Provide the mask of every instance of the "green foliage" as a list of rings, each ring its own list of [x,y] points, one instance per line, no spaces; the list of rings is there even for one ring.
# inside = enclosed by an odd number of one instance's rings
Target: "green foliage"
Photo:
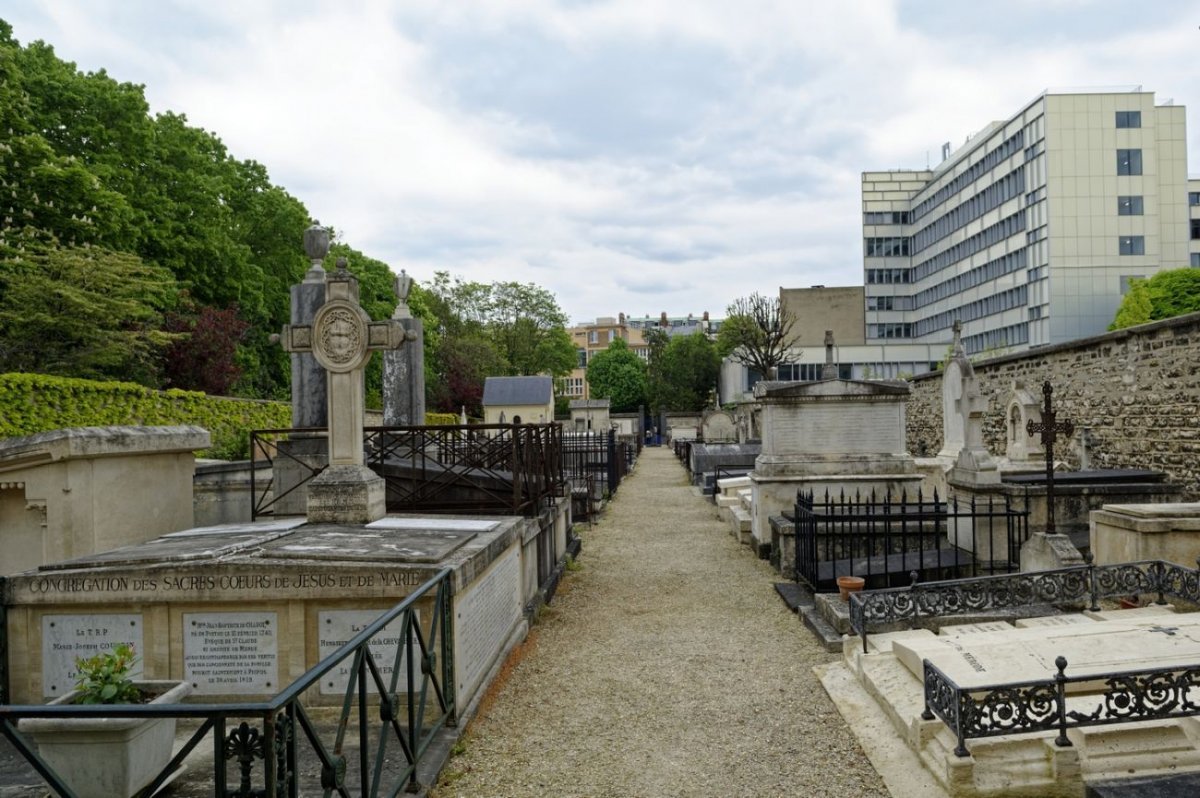
[[[206,454],[223,459],[240,459],[248,455],[248,431],[254,429],[285,428],[290,427],[290,404],[212,397],[199,393],[176,390],[154,391],[132,383],[91,381],[34,374],[0,373],[0,438],[28,435],[55,429],[89,426],[139,425],[197,425],[210,430],[213,445]]]
[[[647,389],[646,364],[628,346],[624,340],[618,338],[611,343],[607,349],[596,354],[588,364],[587,379],[591,394],[595,398],[611,400],[611,412],[634,412],[645,402]]]
[[[1200,311],[1200,268],[1182,268],[1158,272],[1147,280],[1132,280],[1129,289],[1124,298],[1109,329],[1114,330]]]
[[[88,658],[76,658],[75,665],[79,676],[76,686],[78,694],[73,701],[77,704],[113,704],[136,703],[141,700],[141,692],[128,675],[137,661],[133,647],[127,644],[117,644],[110,652],[102,652]]]
[[[657,340],[651,348],[649,369],[650,375],[650,404],[656,414],[661,411],[695,411],[704,409],[710,402],[720,371],[720,357],[712,341],[700,331],[690,335],[671,337],[664,346],[659,346]]]
[[[32,371],[100,379],[124,378],[155,386],[160,353],[173,337],[162,331],[162,313],[175,303],[175,283],[169,272],[134,255],[93,247],[52,247],[30,240],[28,249],[10,250],[0,261],[0,371]]]

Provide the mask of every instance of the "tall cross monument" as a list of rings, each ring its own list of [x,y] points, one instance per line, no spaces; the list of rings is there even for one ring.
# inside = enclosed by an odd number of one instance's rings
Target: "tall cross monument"
[[[310,352],[327,373],[329,466],[308,484],[307,515],[310,522],[357,524],[374,521],[386,515],[385,482],[364,464],[364,368],[374,350],[396,350],[408,340],[404,327],[396,320],[373,322],[360,306],[357,280],[347,271],[345,258],[338,258],[336,272],[327,276],[325,284],[325,301],[316,312],[311,325],[288,325],[283,328],[282,343],[288,352]]]
[[[1050,381],[1045,381],[1043,387],[1044,401],[1041,423],[1030,419],[1027,423],[1026,429],[1029,436],[1040,433],[1040,439],[1045,451],[1047,502],[1047,520],[1045,532],[1048,536],[1056,533],[1054,506],[1054,456],[1053,447],[1060,433],[1068,437],[1074,433],[1074,424],[1069,420],[1057,422],[1057,412],[1053,409],[1051,397],[1053,390]]]

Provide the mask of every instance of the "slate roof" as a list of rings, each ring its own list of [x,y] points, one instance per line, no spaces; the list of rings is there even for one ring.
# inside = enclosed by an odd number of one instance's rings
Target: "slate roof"
[[[489,406],[530,405],[544,405],[553,402],[553,385],[552,378],[547,376],[517,376],[515,377],[487,377],[485,381],[482,405]]]

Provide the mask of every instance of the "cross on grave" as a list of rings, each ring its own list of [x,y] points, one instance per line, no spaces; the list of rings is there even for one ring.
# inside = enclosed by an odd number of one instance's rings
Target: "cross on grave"
[[[325,303],[318,309],[311,325],[286,325],[283,330],[283,347],[290,352],[311,352],[328,374],[329,459],[331,465],[363,465],[363,370],[373,351],[397,349],[406,341],[405,329],[395,320],[372,321],[359,304],[357,280],[347,271],[347,259],[338,258],[336,272],[327,278]]]
[[[1175,632],[1179,630],[1179,627],[1172,627],[1154,626],[1149,629],[1150,632],[1155,633],[1161,633],[1167,636],[1174,636]]]
[[[1057,422],[1051,399],[1053,389],[1049,381],[1045,381],[1043,386],[1044,402],[1041,422],[1036,422],[1031,419],[1027,422],[1026,429],[1030,437],[1040,432],[1040,441],[1045,449],[1047,493],[1047,522],[1045,532],[1048,536],[1056,533],[1054,509],[1054,460],[1053,447],[1060,433],[1070,438],[1074,431],[1074,425],[1070,420]]]
[[[325,303],[317,310],[311,325],[287,325],[283,328],[282,345],[287,352],[310,352],[327,373],[329,467],[308,484],[308,515],[311,522],[367,523],[385,515],[383,481],[364,465],[364,383],[363,370],[373,351],[398,349],[408,338],[404,327],[398,320],[372,321],[359,304],[357,280],[348,272],[346,259],[338,258],[336,272],[326,279]]]
[[[826,355],[825,363],[822,368],[821,376],[821,380],[837,379],[839,375],[838,369],[834,361],[834,338],[832,330],[826,330],[824,340]]]

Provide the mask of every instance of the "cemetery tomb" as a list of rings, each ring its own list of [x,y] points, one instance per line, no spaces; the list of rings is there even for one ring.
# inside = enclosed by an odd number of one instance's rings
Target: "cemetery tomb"
[[[1021,732],[1021,710],[1004,696],[994,717],[999,736],[968,738],[962,752],[950,726],[940,718],[925,720],[925,663],[933,665],[962,689],[976,688],[978,698],[1011,684],[1056,677],[1058,657],[1066,658],[1065,675],[1078,681],[1065,683],[1065,711],[1089,717],[1103,701],[1109,675],[1129,671],[1200,666],[1200,613],[1178,613],[1168,606],[1152,606],[1137,610],[1111,610],[1035,618],[942,626],[937,634],[925,629],[870,635],[866,654],[857,639],[847,637],[844,661],[820,670],[822,681],[866,749],[892,746],[896,739],[908,750],[894,767],[924,768],[950,796],[1079,796],[1087,783],[1129,777],[1200,770],[1200,724],[1195,717],[1160,718],[1108,725],[1084,725],[1067,729],[1068,746],[1058,745],[1056,730]],[[1196,700],[1196,687],[1178,697]]]
[[[139,651],[141,676],[150,679],[187,679],[200,701],[265,699],[280,690],[444,568],[451,568],[454,593],[455,684],[459,708],[467,708],[489,673],[526,629],[524,609],[536,587],[537,568],[528,569],[524,560],[537,552],[525,545],[526,519],[388,516],[369,525],[313,524],[297,518],[212,526],[181,531],[144,543],[49,565],[10,577],[6,586],[8,651],[13,703],[35,703],[64,694],[74,685],[74,659],[128,641]],[[347,673],[333,672],[315,701],[339,702]],[[419,602],[417,612],[427,640],[433,613]],[[381,647],[388,637],[386,632],[375,643]]]

